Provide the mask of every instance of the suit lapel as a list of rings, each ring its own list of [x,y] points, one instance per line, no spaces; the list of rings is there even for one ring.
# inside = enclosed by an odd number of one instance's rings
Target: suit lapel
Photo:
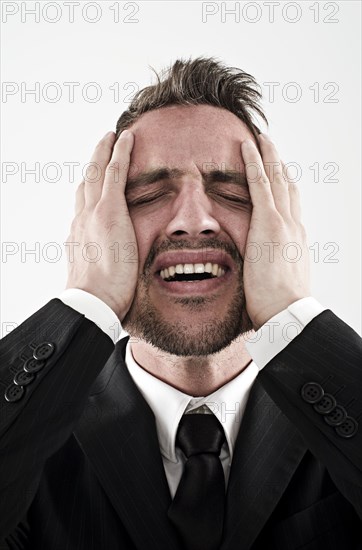
[[[267,521],[289,483],[307,449],[298,431],[281,412],[265,391],[257,378],[249,395],[248,402],[237,439],[229,480],[227,494],[224,535],[221,550],[249,549]]]
[[[94,383],[83,415],[73,432],[80,446],[92,465],[99,480],[137,548],[166,548],[170,550],[180,550],[176,535],[166,515],[171,499],[160,452],[153,413],[141,395],[129,374],[124,361],[127,337],[116,344],[115,350]],[[227,492],[224,535],[221,550],[249,549],[267,521],[289,483],[307,449],[299,433],[277,407],[256,378],[250,394],[236,443]]]
[[[160,452],[153,413],[139,392],[129,374],[124,361],[127,337],[117,343],[115,350],[93,385],[85,410],[91,410],[92,421],[89,421],[89,414],[83,415],[74,432],[79,444],[91,463],[98,478],[137,548],[166,548],[172,550],[180,550],[174,532],[167,518],[167,512],[171,499]]]

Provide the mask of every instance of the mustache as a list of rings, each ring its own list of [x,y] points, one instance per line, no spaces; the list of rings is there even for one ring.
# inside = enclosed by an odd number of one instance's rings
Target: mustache
[[[232,243],[228,243],[214,238],[205,238],[201,240],[191,242],[188,240],[177,240],[179,241],[166,240],[158,244],[153,244],[144,264],[144,275],[148,274],[157,256],[162,253],[177,250],[194,250],[213,249],[220,250],[229,255],[237,266],[242,270],[244,261],[236,245]]]

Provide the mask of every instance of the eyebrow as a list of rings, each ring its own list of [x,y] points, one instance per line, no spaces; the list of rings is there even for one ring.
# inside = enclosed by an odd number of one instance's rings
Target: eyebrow
[[[177,168],[160,167],[143,172],[136,176],[128,178],[126,186],[126,191],[128,192],[136,188],[149,185],[164,180],[175,180],[191,173]],[[203,180],[205,184],[224,183],[236,184],[248,190],[248,185],[245,173],[235,170],[220,170],[218,169],[205,172],[201,172]]]

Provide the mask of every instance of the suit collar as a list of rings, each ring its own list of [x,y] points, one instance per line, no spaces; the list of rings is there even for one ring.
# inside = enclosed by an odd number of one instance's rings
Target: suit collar
[[[93,385],[86,406],[97,411],[96,421],[90,422],[86,415],[82,416],[74,432],[80,446],[92,465],[99,480],[137,548],[141,550],[154,547],[163,550],[180,550],[176,535],[166,516],[171,500],[158,442],[154,415],[132,380],[124,361],[128,337],[117,342],[116,348]],[[236,443],[227,492],[226,510],[222,550],[249,549],[273,511],[306,451],[306,447],[297,431],[267,394],[257,378],[251,390]]]
[[[206,397],[195,398],[180,391],[152,375],[139,366],[133,357],[129,342],[126,346],[126,364],[133,380],[144,398],[154,413],[161,454],[169,460],[176,463],[177,459],[175,445],[177,429],[182,416],[186,409],[199,407],[204,404],[213,412],[220,422],[224,430],[229,451],[232,459],[237,436],[250,389],[258,373],[258,367],[253,361],[237,376],[223,386]]]
[[[138,365],[133,357],[129,342],[126,347],[126,364],[133,380],[142,395],[154,413],[156,426],[161,454],[169,460],[175,463],[178,461],[175,450],[175,443],[177,428],[183,414],[192,397],[167,384],[149,373]]]

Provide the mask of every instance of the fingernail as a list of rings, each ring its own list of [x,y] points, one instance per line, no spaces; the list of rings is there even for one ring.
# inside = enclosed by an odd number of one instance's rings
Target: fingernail
[[[269,135],[265,133],[261,133],[260,132],[259,137],[261,137],[268,141],[272,141]]]

